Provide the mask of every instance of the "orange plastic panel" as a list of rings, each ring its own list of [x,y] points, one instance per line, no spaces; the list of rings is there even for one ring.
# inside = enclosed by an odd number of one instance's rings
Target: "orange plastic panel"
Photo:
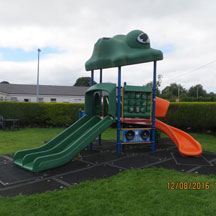
[[[157,97],[156,98],[156,114],[155,112],[156,117],[165,117],[169,106],[170,102],[161,98]]]
[[[179,129],[173,127],[162,122],[157,119],[156,120],[156,128],[168,135],[176,145],[179,151],[182,155],[189,156],[199,156],[202,152],[202,148],[199,142],[198,142],[191,136],[185,132]]]

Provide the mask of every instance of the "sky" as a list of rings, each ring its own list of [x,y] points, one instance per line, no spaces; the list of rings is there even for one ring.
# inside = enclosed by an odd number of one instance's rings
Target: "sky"
[[[201,83],[208,92],[216,92],[215,78],[216,74],[216,0],[210,0],[116,0],[93,0],[89,1],[85,0],[76,1],[72,0],[0,0],[0,81],[8,81],[14,84],[36,84],[37,73],[38,49],[41,49],[40,56],[40,84],[47,85],[73,85],[78,77],[90,76],[90,72],[85,72],[85,63],[91,56],[94,45],[99,38],[106,37],[112,37],[118,34],[126,34],[132,30],[138,29],[147,33],[150,39],[151,47],[163,51],[164,59],[158,62],[157,73],[163,76],[161,89],[172,83],[178,83],[187,88]],[[132,85],[144,85],[152,80],[153,63],[135,65],[122,67],[122,82]],[[117,68],[103,70],[103,81],[117,83]],[[99,82],[99,72],[95,70],[95,81]]]

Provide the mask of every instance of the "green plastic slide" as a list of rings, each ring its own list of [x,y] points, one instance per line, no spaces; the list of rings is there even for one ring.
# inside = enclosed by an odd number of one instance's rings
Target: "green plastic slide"
[[[58,167],[70,161],[79,154],[78,153],[91,143],[100,134],[110,126],[113,122],[112,118],[108,116],[102,119],[97,116],[89,117],[91,116],[86,115],[76,122],[53,139],[41,147],[27,150],[19,151],[15,153],[14,158],[14,162],[15,164],[33,172],[38,172],[52,168]]]

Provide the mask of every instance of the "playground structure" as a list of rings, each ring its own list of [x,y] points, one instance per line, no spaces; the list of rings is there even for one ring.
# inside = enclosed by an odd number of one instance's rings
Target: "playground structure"
[[[201,145],[188,134],[180,130],[166,124],[155,118],[158,117],[164,117],[169,107],[169,102],[156,97],[156,89],[157,61],[163,59],[163,53],[159,50],[151,49],[148,34],[138,30],[129,32],[127,35],[118,35],[111,38],[100,38],[95,45],[91,58],[87,61],[85,66],[87,71],[91,71],[91,87],[85,92],[85,116],[84,116],[46,144],[41,147],[27,150],[19,151],[14,155],[14,163],[24,168],[33,172],[38,172],[60,166],[70,161],[79,154],[79,152],[89,145],[92,150],[92,143],[98,135],[101,143],[101,133],[103,132],[115,122],[117,123],[117,132],[116,153],[120,155],[121,145],[128,144],[141,144],[150,143],[152,147],[152,152],[155,153],[155,139],[156,129],[160,130],[168,135],[176,145],[180,153],[186,156],[199,156],[202,152]],[[123,66],[149,62],[153,62],[153,88],[127,85],[121,86],[121,70]],[[116,93],[116,84],[110,83],[102,83],[103,68],[118,67],[118,75],[117,96]],[[94,80],[94,70],[100,70],[100,83],[93,86]],[[129,124],[136,125],[136,128],[130,128]],[[120,140],[121,130],[123,134],[123,141]],[[106,91],[106,95],[101,94]],[[124,129],[120,126],[124,124]]]

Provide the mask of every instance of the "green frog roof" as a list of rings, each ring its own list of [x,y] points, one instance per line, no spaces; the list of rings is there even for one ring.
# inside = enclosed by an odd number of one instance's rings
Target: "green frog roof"
[[[99,69],[116,67],[135,64],[161,60],[163,59],[163,54],[160,50],[152,49],[150,46],[150,41],[148,35],[142,31],[138,30],[130,31],[127,35],[117,35],[111,38],[101,38],[96,42],[91,58],[86,62],[85,67],[87,71]]]

